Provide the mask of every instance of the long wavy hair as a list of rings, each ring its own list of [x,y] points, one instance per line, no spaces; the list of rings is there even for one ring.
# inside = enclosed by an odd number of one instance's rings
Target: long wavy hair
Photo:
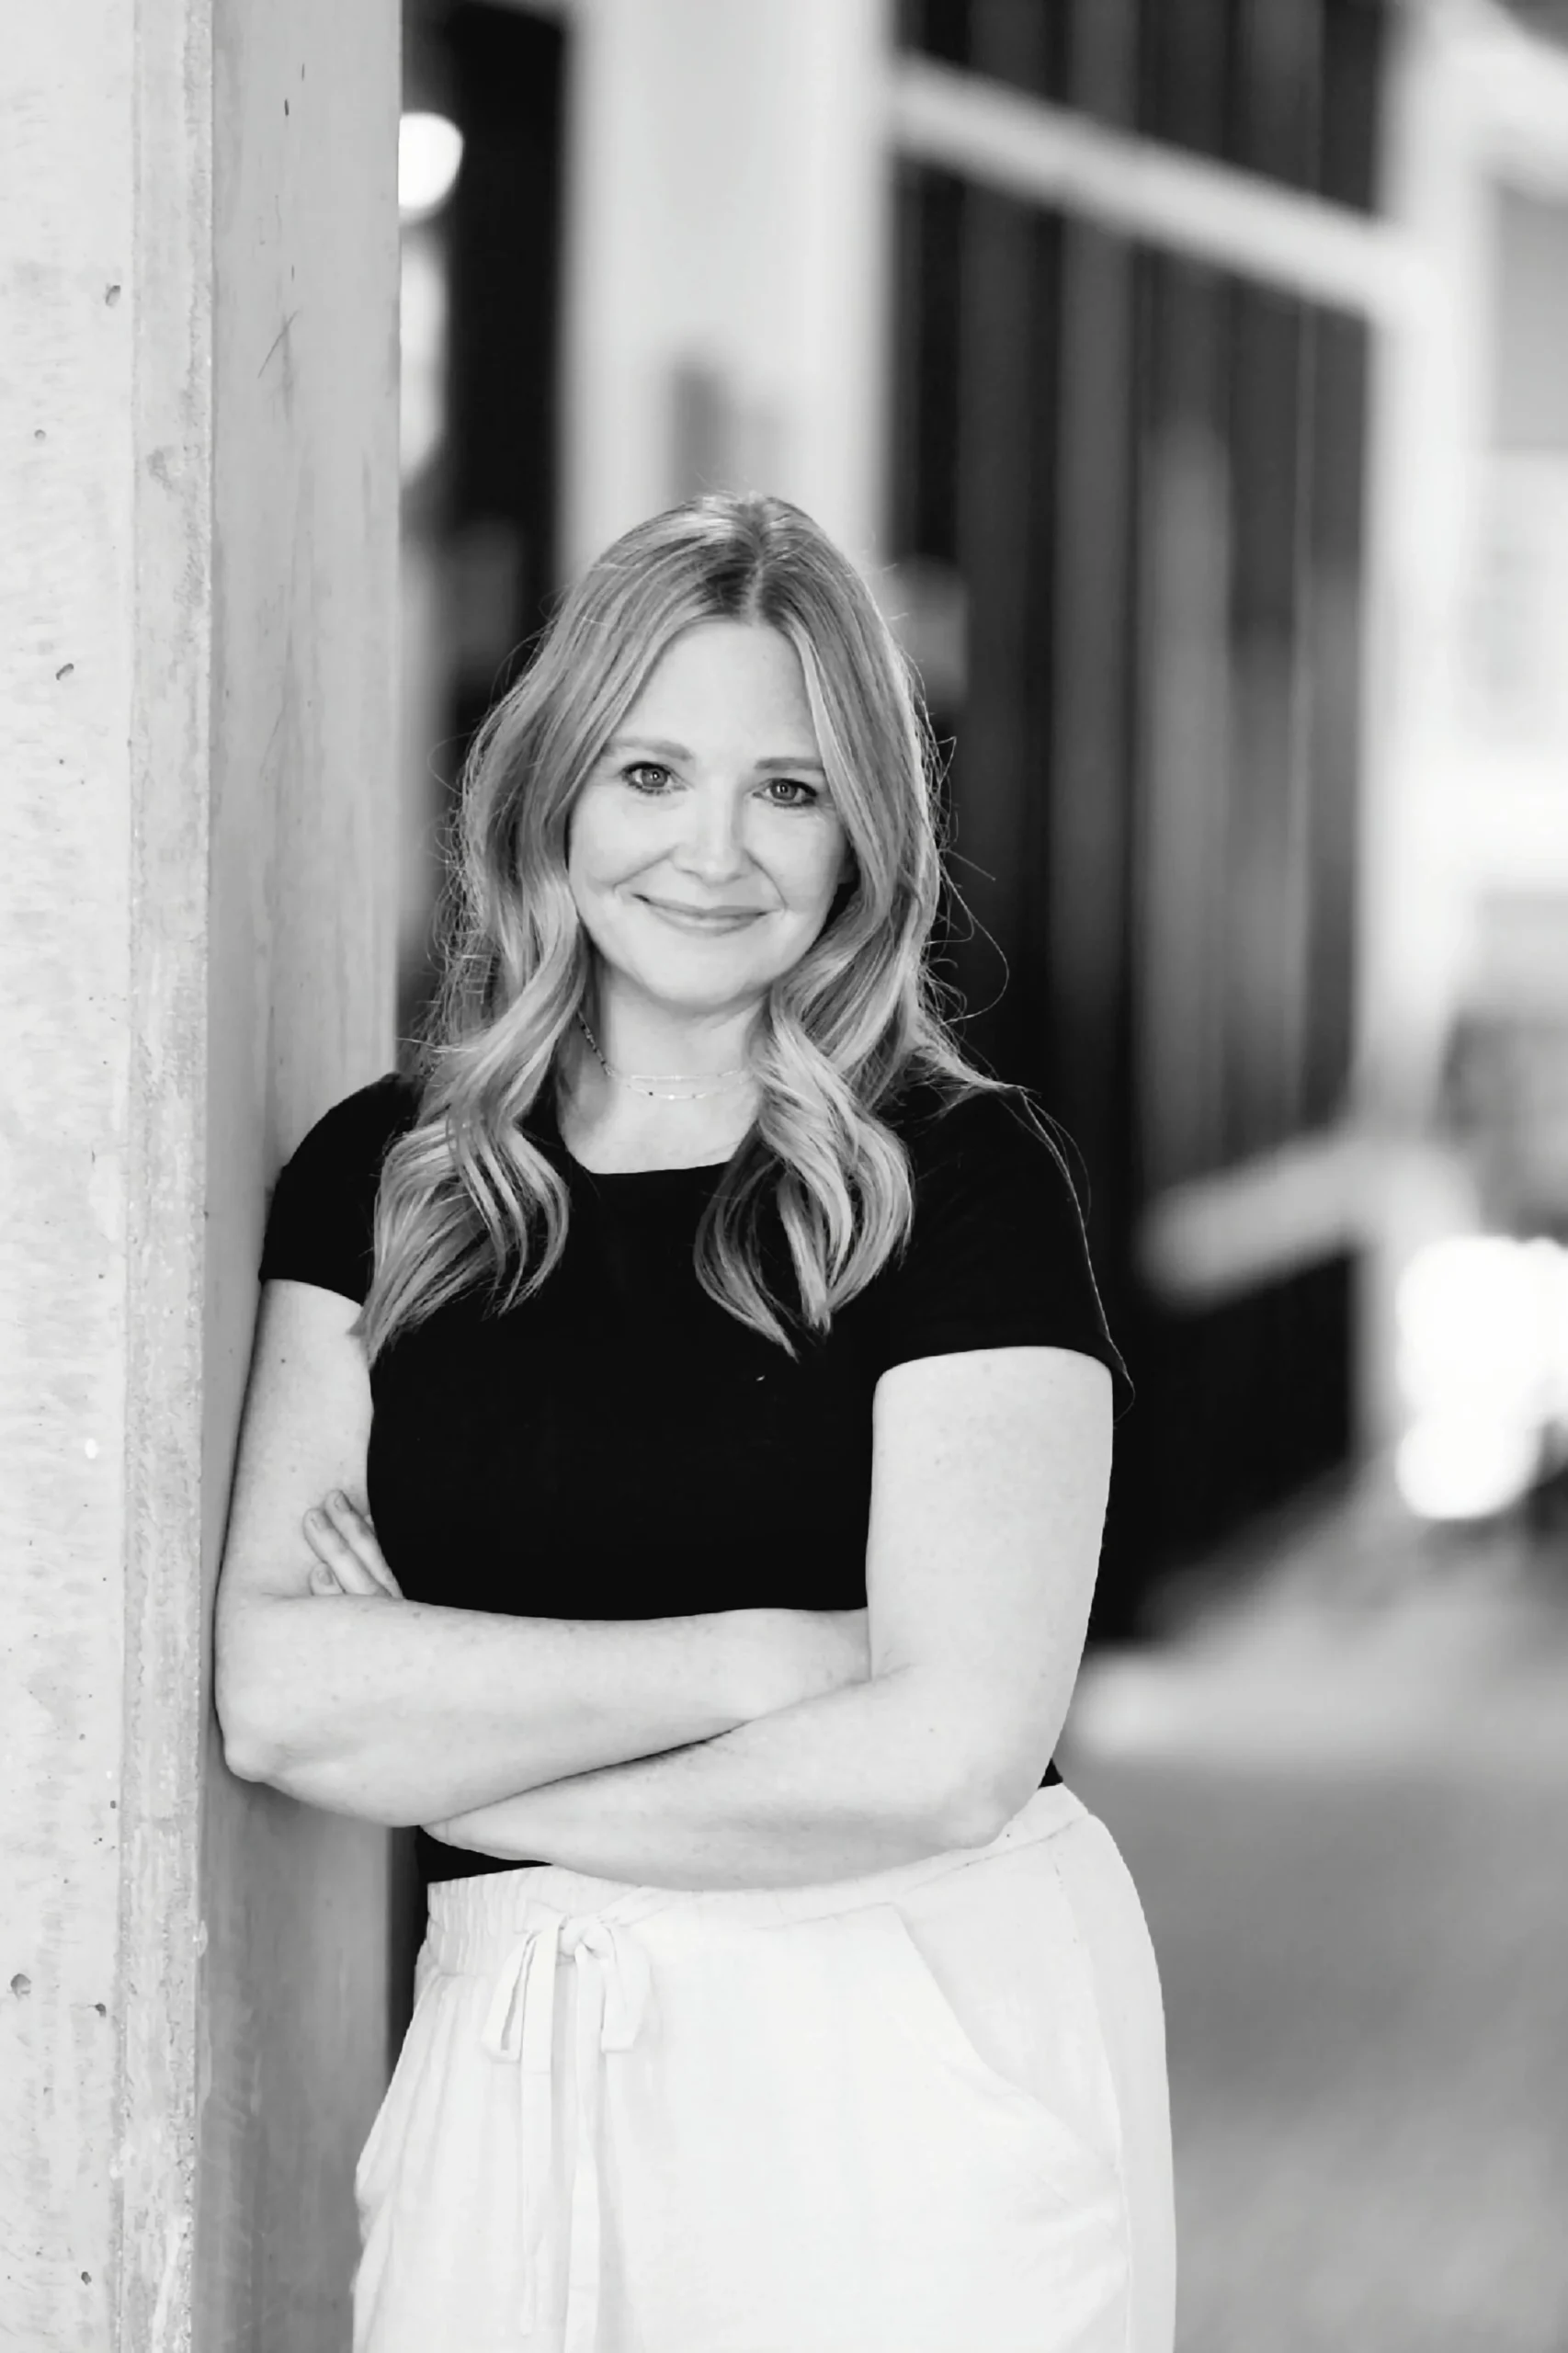
[[[775,496],[702,497],[651,518],[617,540],[561,601],[526,671],[482,722],[465,761],[441,926],[442,979],[415,1047],[417,1121],[387,1153],[376,1207],[374,1278],[358,1325],[372,1361],[396,1335],[480,1282],[498,1312],[531,1296],[561,1258],[570,1206],[563,1176],[523,1131],[593,980],[592,952],[567,878],[568,826],[575,799],[661,657],[683,631],[718,619],[763,623],[779,631],[798,655],[832,799],[850,841],[855,866],[812,948],[768,988],[747,1043],[758,1108],[704,1210],[693,1252],[700,1286],[732,1314],[796,1356],[796,1333],[826,1334],[835,1310],[863,1289],[908,1239],[915,1203],[907,1150],[880,1113],[911,1080],[933,1084],[949,1101],[979,1089],[1023,1093],[971,1065],[952,1036],[926,957],[943,884],[933,745],[913,670],[853,564],[802,510]],[[771,1214],[783,1228],[796,1295],[769,1284],[764,1231]]]

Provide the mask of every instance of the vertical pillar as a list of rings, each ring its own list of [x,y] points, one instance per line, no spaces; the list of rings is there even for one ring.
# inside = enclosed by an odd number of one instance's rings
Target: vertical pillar
[[[1423,301],[1385,328],[1373,351],[1369,495],[1367,697],[1362,723],[1364,789],[1359,817],[1354,1096],[1361,1120],[1379,1142],[1381,1167],[1360,1297],[1360,1433],[1367,1453],[1386,1458],[1407,1418],[1398,1360],[1398,1290],[1406,1267],[1421,1248],[1470,1222],[1466,1173],[1431,1131],[1445,1031],[1466,957],[1464,892],[1451,847],[1454,781],[1461,737],[1466,551],[1473,542],[1474,447],[1485,349],[1486,291],[1481,264],[1481,192],[1471,85],[1477,73],[1465,6],[1392,11],[1382,140],[1381,207],[1426,265]]]
[[[868,555],[880,535],[887,161],[882,134],[882,91],[892,18],[890,0],[580,0],[574,15],[570,106],[562,540],[564,569],[573,574],[624,528],[699,487],[771,490],[798,501],[856,555]]]
[[[228,1780],[211,1722],[209,1627],[250,1336],[267,1179],[311,1116],[391,1061],[392,987],[398,28],[395,1],[83,0],[69,12],[28,12],[0,56],[6,137],[0,244],[8,354],[0,386],[0,733],[6,738],[0,874],[4,1217],[0,1221],[0,1537],[9,1570],[0,1692],[6,1756],[0,1789],[0,2313],[16,2343],[77,2353],[342,2347],[352,2245],[351,2158],[386,2070],[387,1836]]]

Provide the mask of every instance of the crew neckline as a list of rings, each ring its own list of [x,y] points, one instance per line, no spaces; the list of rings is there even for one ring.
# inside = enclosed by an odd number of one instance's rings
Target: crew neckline
[[[541,1091],[542,1099],[535,1105],[540,1114],[540,1126],[542,1139],[553,1143],[570,1168],[597,1184],[608,1182],[613,1184],[656,1179],[686,1179],[699,1176],[715,1176],[734,1156],[733,1151],[716,1160],[692,1164],[663,1165],[645,1168],[597,1170],[581,1161],[565,1142],[561,1131],[553,1081]]]
[[[580,1161],[562,1140],[558,1139],[562,1154],[579,1173],[597,1183],[608,1181],[614,1183],[658,1178],[686,1178],[697,1176],[713,1176],[727,1166],[733,1154],[719,1161],[631,1169],[595,1170]]]

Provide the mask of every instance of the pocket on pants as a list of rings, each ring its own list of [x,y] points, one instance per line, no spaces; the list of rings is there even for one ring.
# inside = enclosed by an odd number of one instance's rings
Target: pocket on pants
[[[373,2118],[356,2165],[354,2181],[356,2199],[362,2217],[376,2200],[389,2162],[393,2161],[405,2133],[409,2110],[428,2048],[429,2024],[426,1994],[434,1972],[427,1959],[430,1949],[427,1941],[421,1951],[416,1971],[415,2007],[383,2097]]]
[[[939,2060],[987,2098],[1059,2126],[1062,2120],[1039,2097],[998,2069],[981,2053],[947,1993],[943,1990],[896,1906],[890,1904],[868,1910],[865,1927],[885,1938],[885,1949],[876,1956],[876,1965],[896,2013],[918,2047]]]
[[[357,2161],[354,2177],[356,2200],[362,2214],[374,2200],[385,2155],[394,2142],[416,2063],[412,2050],[413,2026],[411,2021],[388,2084]]]
[[[1030,2077],[1030,2038],[1018,2037],[1019,2079],[994,2063],[974,1999],[989,1991],[966,1962],[1006,1903],[991,1890],[960,1921],[961,1972],[937,1935],[939,1984],[900,1904],[869,1904],[655,1958],[656,2029],[607,2076],[607,2116],[619,2209],[611,2233],[619,2306],[636,2313],[642,2353],[1125,2353],[1128,2260],[1119,2172]],[[1043,1953],[1039,1982],[1021,1970],[1035,2006],[1051,2007],[1051,1953]]]
[[[910,2034],[982,2098],[1034,2121],[1045,2138],[1056,2143],[1071,2175],[1119,2173],[1120,2154],[1119,2117],[1091,1967],[1075,1915],[1045,1842],[955,1870],[872,1910],[879,1915],[890,1986]]]

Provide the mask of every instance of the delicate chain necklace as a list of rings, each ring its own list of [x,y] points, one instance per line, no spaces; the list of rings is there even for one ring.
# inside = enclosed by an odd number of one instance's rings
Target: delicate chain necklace
[[[750,1075],[748,1066],[739,1066],[730,1070],[699,1076],[710,1076],[721,1083],[699,1087],[696,1079],[680,1074],[633,1074],[621,1072],[608,1063],[581,1009],[575,1018],[592,1051],[608,1078],[643,1095],[665,1100],[688,1101],[724,1092],[729,1083]],[[652,1083],[658,1077],[692,1091],[679,1094],[666,1093],[664,1086]]]

